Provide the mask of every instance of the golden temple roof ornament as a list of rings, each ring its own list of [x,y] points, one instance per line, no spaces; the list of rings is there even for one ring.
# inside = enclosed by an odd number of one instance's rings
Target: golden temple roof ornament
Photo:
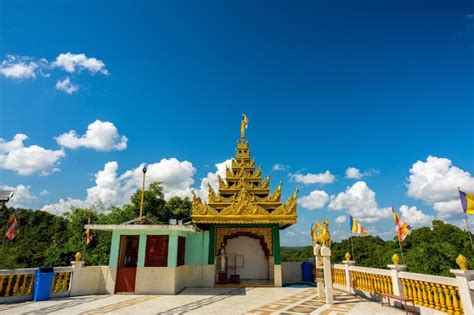
[[[246,115],[244,114],[242,114],[241,131],[241,139],[244,139],[245,137],[245,129],[247,129],[248,125],[248,119]]]
[[[459,266],[461,270],[468,270],[469,266],[468,261],[465,256],[461,255],[457,256],[456,260],[455,260],[457,265]]]
[[[245,130],[248,124],[248,117],[243,114],[241,125],[241,139],[237,142],[236,157],[232,159],[230,168],[226,168],[225,179],[218,175],[218,191],[214,191],[212,186],[208,185],[208,199],[206,203],[193,192],[192,209],[192,222],[205,224],[214,223],[274,223],[283,226],[288,226],[296,223],[297,192],[285,202],[281,202],[282,183],[271,193],[270,188],[270,176],[266,176],[262,181],[262,167],[255,168],[255,160],[250,157],[249,143],[245,138]]]
[[[351,254],[348,252],[347,251],[344,257],[346,261],[350,261],[351,259]]]
[[[322,246],[330,247],[331,245],[331,236],[328,230],[329,222],[328,220],[324,220],[322,225],[320,225],[317,221],[315,226],[311,228],[311,233],[313,242],[313,246],[317,244],[319,244]]]
[[[391,258],[394,265],[398,266],[400,262],[400,260],[399,256],[395,253]]]

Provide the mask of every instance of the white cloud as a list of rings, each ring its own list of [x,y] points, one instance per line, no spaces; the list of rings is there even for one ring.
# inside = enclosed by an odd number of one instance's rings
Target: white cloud
[[[284,171],[289,169],[289,165],[279,164],[281,163],[277,163],[273,165],[272,170],[275,171]]]
[[[45,205],[40,209],[56,215],[62,215],[72,209],[77,208],[84,208],[89,206],[89,204],[88,203],[84,201],[79,199],[68,198],[66,199],[60,199],[58,202]]]
[[[100,202],[107,206],[110,205],[115,205],[119,206],[129,202],[131,195],[141,188],[142,180],[142,170],[144,165],[142,164],[119,175],[118,170],[119,164],[115,161],[105,163],[103,170],[98,171],[95,175],[95,186],[91,187],[87,190],[87,196],[85,200],[75,199],[70,198],[66,199],[60,199],[59,202],[46,205],[41,209],[56,214],[61,214],[70,210],[71,207],[86,207]],[[174,158],[168,158],[156,163],[147,164],[146,182],[148,186],[152,182],[160,182],[163,187],[163,191],[166,199],[176,196],[183,197],[191,197],[191,187],[194,182],[193,176],[196,171],[191,162],[185,161],[180,161]]]
[[[84,54],[73,54],[69,52],[59,54],[54,62],[49,63],[45,58],[40,58],[25,56],[21,56],[7,55],[6,59],[0,62],[0,74],[10,79],[18,80],[29,79],[34,79],[39,75],[44,78],[50,77],[53,69],[62,69],[70,73],[78,73],[84,70],[93,75],[99,73],[106,75],[109,74],[103,61],[92,57],[88,57]],[[55,86],[57,90],[61,90],[68,94],[72,94],[78,91],[79,86],[72,83],[68,76],[63,81],[58,80]]]
[[[324,184],[333,183],[335,179],[335,176],[331,174],[331,173],[328,169],[326,172],[317,174],[307,173],[309,174],[304,175],[300,173],[293,174],[289,174],[291,180],[298,183],[302,183],[306,185],[311,184],[319,183]]]
[[[8,55],[7,58],[0,63],[0,73],[6,77],[12,79],[20,80],[25,79],[32,79],[36,78],[36,72],[47,65],[47,61],[45,59],[35,60],[35,58],[18,56]]]
[[[338,216],[335,221],[336,223],[341,224],[345,223],[347,219],[347,216],[343,215],[339,216]]]
[[[440,218],[447,218],[452,215],[458,213],[462,213],[462,209],[459,201],[458,186],[463,190],[472,190],[474,186],[474,177],[468,172],[463,170],[458,167],[454,166],[450,160],[446,158],[440,158],[432,156],[428,156],[426,161],[418,161],[411,166],[407,187],[407,192],[410,197],[421,200],[430,205],[437,211]]]
[[[201,180],[200,189],[196,190],[196,194],[201,197],[206,202],[208,198],[208,184],[210,184],[214,191],[218,191],[218,174],[224,180],[226,175],[225,171],[226,167],[231,167],[231,158],[222,162],[215,164],[216,170],[215,172],[209,172],[206,177]]]
[[[47,196],[51,193],[49,191],[45,189],[46,190],[42,190],[40,193],[40,196]]]
[[[13,196],[10,200],[7,205],[10,207],[19,208],[28,208],[28,205],[37,200],[37,196],[36,198],[33,193],[30,191],[31,187],[20,184],[15,187],[11,186],[4,186],[0,187],[3,190],[9,190],[14,192]]]
[[[304,208],[311,210],[323,208],[325,206],[329,199],[329,195],[324,191],[318,190],[313,190],[309,195],[299,198],[298,203],[299,204]]]
[[[379,173],[379,171],[375,169],[369,169],[363,172],[361,172],[358,168],[352,167],[348,167],[345,172],[346,176],[346,178],[353,179],[361,179],[362,177],[371,176],[375,175]]]
[[[104,169],[96,174],[96,186],[92,187],[87,190],[88,195],[87,202],[94,203],[100,201],[106,204],[123,204],[129,201],[132,194],[141,187],[143,172],[142,174],[143,165],[127,171],[119,176],[117,175],[118,163],[114,161],[105,164]],[[175,158],[163,159],[159,162],[147,165],[146,183],[156,182],[160,182],[163,186],[165,198],[168,199],[174,196],[187,197],[191,196],[191,187],[194,182],[193,176],[196,170],[190,162],[186,161],[180,161]]]
[[[15,171],[21,175],[30,175],[39,171],[41,175],[46,175],[59,170],[57,167],[59,160],[65,156],[64,150],[49,150],[37,145],[25,146],[23,142],[29,138],[23,134],[17,134],[10,142],[0,138],[0,167],[6,169]]]
[[[73,54],[69,52],[63,53],[57,56],[56,60],[52,63],[53,67],[59,67],[70,73],[73,73],[77,71],[86,70],[93,74],[99,72],[107,76],[108,72],[103,61],[92,57],[90,58],[83,54]]]
[[[402,221],[407,223],[412,226],[430,226],[434,218],[433,216],[425,214],[420,210],[418,210],[416,206],[408,207],[407,205],[403,205],[399,208],[402,219]]]
[[[66,93],[71,95],[72,94],[78,91],[79,88],[78,85],[74,84],[71,82],[69,77],[67,77],[62,81],[58,80],[55,87],[56,87],[57,90],[63,91]]]
[[[346,178],[357,179],[358,179],[362,178],[362,174],[361,174],[360,170],[354,167],[350,167],[345,170]]]
[[[347,188],[345,192],[341,192],[336,196],[332,195],[327,209],[336,210],[340,210],[347,209],[352,216],[363,222],[375,222],[387,218],[391,216],[391,212],[390,208],[379,208],[375,198],[376,194],[368,186],[364,181],[359,181]]]
[[[107,204],[121,204],[125,203],[130,196],[126,196],[122,195],[121,188],[121,184],[119,179],[117,175],[118,165],[117,161],[112,161],[106,163],[103,170],[97,172],[95,175],[96,180],[95,181],[96,185],[88,189],[87,190],[87,201],[92,204],[98,202],[103,202]]]
[[[94,123],[89,124],[85,135],[78,137],[76,131],[72,130],[57,137],[56,140],[58,144],[66,148],[75,149],[82,147],[95,149],[99,151],[124,150],[127,146],[127,137],[119,135],[118,130],[112,122],[96,120]]]

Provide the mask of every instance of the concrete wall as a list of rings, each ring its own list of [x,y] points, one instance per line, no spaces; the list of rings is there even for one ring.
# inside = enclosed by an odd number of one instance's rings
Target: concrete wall
[[[215,265],[184,265],[176,268],[176,284],[175,291],[176,293],[180,291],[186,287],[214,287],[215,281]]]
[[[136,294],[173,294],[177,293],[186,287],[214,287],[215,279],[215,265],[184,265],[177,267],[143,267],[137,268],[135,291]],[[110,268],[107,266],[98,266],[84,267],[82,263],[74,266],[74,270],[71,288],[71,296],[95,294],[113,294],[115,290],[115,284],[116,268]]]
[[[170,267],[140,267],[142,268],[137,268],[137,272],[135,286],[135,294],[173,294],[176,292],[175,287],[175,272],[176,268]]]
[[[108,278],[112,278],[110,271],[108,266],[92,266],[84,267],[82,263],[74,266],[72,277],[71,286],[71,296],[83,295],[96,294],[113,293],[113,288],[115,284],[115,281],[113,281],[113,285],[111,293],[107,288]]]
[[[302,280],[302,275],[301,266],[302,262],[283,262],[281,263],[282,275],[282,279],[283,283],[294,282],[301,282]]]
[[[283,283],[282,278],[282,265],[274,265],[274,286],[277,287],[281,287]]]

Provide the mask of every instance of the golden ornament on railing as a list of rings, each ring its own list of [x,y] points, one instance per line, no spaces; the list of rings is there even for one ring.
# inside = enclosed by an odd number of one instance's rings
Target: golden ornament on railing
[[[346,261],[350,261],[351,259],[351,254],[348,252],[347,251],[344,257]]]
[[[400,261],[400,260],[399,256],[395,253],[391,258],[394,265],[399,265]]]
[[[468,270],[469,266],[468,261],[464,256],[460,254],[456,259],[455,261],[458,266],[459,266],[461,270]]]
[[[75,260],[76,262],[81,261],[82,257],[82,254],[79,252],[78,251],[75,255]]]

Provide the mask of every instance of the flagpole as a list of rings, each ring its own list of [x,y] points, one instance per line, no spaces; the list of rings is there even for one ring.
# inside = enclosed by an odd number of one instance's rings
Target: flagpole
[[[352,260],[354,260],[355,262],[354,252],[352,238],[353,235],[351,231],[350,241],[351,243]]]
[[[397,232],[397,237],[399,244],[401,255],[402,260],[402,264],[405,265],[404,260],[404,259],[401,243],[399,236],[398,238],[398,234]]]
[[[472,249],[474,250],[474,246],[473,242],[472,235],[468,222],[467,214],[465,213],[464,212],[465,218],[465,220],[469,236]]]
[[[469,234],[470,244],[471,242],[471,247],[474,251],[474,246],[472,238],[472,234],[468,223],[468,218],[466,212],[464,210],[464,207],[462,203],[463,212],[464,212],[465,220],[467,228]],[[461,194],[460,187],[458,187],[458,193],[459,193],[461,197]],[[462,202],[462,200],[460,201]]]

